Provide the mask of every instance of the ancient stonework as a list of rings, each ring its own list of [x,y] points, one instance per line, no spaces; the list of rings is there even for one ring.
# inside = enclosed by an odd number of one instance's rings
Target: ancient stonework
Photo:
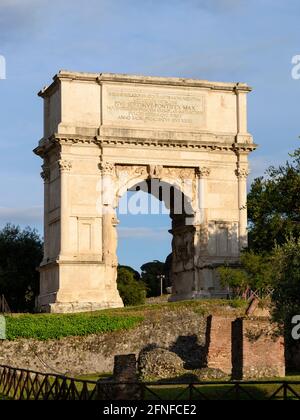
[[[285,361],[285,344],[284,339],[276,330],[276,325],[272,325],[268,319],[256,318],[251,319],[240,319],[235,322],[233,333],[233,368],[234,366],[233,376],[238,379],[248,379],[285,377],[286,372]]]
[[[208,349],[207,356],[207,367],[211,369],[219,369],[223,371],[227,375],[231,376],[232,372],[232,323],[234,320],[233,318],[221,317],[217,317],[213,316],[208,318],[207,331],[207,345]]]
[[[184,362],[177,354],[166,349],[156,347],[152,348],[147,348],[142,351],[139,356],[138,363],[139,372],[143,380],[147,381],[163,379],[170,379],[178,377],[184,373]]]
[[[207,318],[187,309],[173,312],[152,313],[149,318],[132,330],[81,337],[68,337],[57,340],[42,341],[25,339],[13,341],[0,341],[0,364],[42,372],[66,374],[70,376],[78,376],[90,373],[109,373],[114,371],[113,382],[135,382],[139,379],[148,380],[165,380],[170,379],[183,382],[196,382],[200,380],[273,378],[285,376],[285,343],[281,336],[276,335],[276,326],[265,318],[232,318],[234,311],[228,309],[229,316],[215,316]],[[113,383],[109,383],[106,389],[112,399],[116,392],[126,392],[126,387],[117,388]],[[140,372],[137,378],[137,367]],[[133,394],[139,391],[133,389]]]
[[[272,323],[269,318],[244,318],[236,319],[213,316],[209,318],[207,330],[207,366],[214,369],[216,368],[221,370],[235,379],[249,379],[285,377],[285,345],[284,338],[278,334],[277,325]]]
[[[106,74],[61,72],[56,75],[52,84],[39,93],[44,101],[44,135],[35,151],[44,161],[42,176],[44,180],[45,207],[44,214],[44,257],[40,267],[40,295],[38,301],[38,310],[52,312],[72,312],[122,306],[116,283],[117,256],[116,210],[122,195],[140,185],[145,189],[150,185],[149,193],[158,196],[160,186],[164,193],[163,199],[172,219],[173,251],[172,273],[173,293],[172,300],[177,300],[226,295],[219,282],[216,269],[221,263],[234,264],[239,260],[240,252],[247,244],[246,180],[248,173],[248,154],[257,147],[247,129],[247,95],[251,89],[245,84],[211,82],[198,80]]]

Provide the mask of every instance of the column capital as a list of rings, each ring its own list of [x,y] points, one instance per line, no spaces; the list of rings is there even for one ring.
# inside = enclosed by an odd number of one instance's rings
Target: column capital
[[[196,170],[197,175],[201,178],[207,178],[209,177],[211,173],[211,169],[208,167],[198,167]]]
[[[99,165],[99,169],[102,171],[103,175],[114,175],[115,168],[115,164],[114,162],[102,161]]]
[[[238,168],[235,172],[237,177],[240,179],[247,179],[248,175],[249,177],[250,171],[246,168]]]
[[[72,162],[68,160],[64,159],[60,159],[58,162],[58,164],[60,172],[70,172],[72,168]]]

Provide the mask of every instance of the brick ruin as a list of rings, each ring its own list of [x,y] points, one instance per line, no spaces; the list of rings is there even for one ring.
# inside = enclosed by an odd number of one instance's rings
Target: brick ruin
[[[284,338],[277,333],[276,325],[272,324],[268,318],[232,318],[226,317],[210,316],[207,321],[206,346],[205,351],[206,355],[205,365],[210,369],[216,369],[222,371],[233,380],[247,380],[265,378],[281,378],[285,377],[285,345]],[[137,365],[136,355],[130,354],[131,355],[116,356],[113,379],[114,387],[114,399],[124,398],[129,399],[135,399],[141,396],[139,387],[134,385],[139,381],[139,377]],[[120,382],[133,383],[130,387],[120,384]]]
[[[207,367],[221,370],[236,380],[266,378],[285,377],[285,345],[284,338],[277,334],[276,327],[269,319],[263,318],[243,318],[237,319],[212,316],[208,319],[207,334]]]

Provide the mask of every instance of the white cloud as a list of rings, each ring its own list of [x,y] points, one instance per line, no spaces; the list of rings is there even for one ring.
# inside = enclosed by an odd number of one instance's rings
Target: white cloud
[[[4,225],[7,223],[11,223],[19,225],[40,226],[43,220],[43,206],[33,206],[35,207],[23,208],[12,208],[0,207],[0,225]]]
[[[42,21],[38,19],[38,13],[48,2],[48,0],[0,0],[0,37],[2,44],[16,40],[26,42],[30,36],[34,33],[38,24],[42,25]]]
[[[138,239],[161,240],[167,240],[171,238],[171,237],[168,231],[168,227],[153,228],[133,227],[120,227],[118,228],[119,238],[122,239],[134,239],[134,238]]]

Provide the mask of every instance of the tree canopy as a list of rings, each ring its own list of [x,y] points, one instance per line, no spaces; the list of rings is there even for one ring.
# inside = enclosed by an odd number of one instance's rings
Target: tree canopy
[[[273,282],[275,290],[273,296],[274,309],[273,313],[275,320],[284,324],[289,332],[292,326],[291,321],[293,317],[300,314],[300,239],[290,238],[284,245],[276,247],[274,251],[273,266]]]
[[[124,266],[119,266],[118,269],[117,284],[119,292],[125,306],[131,306],[140,305],[145,303],[146,295],[146,286],[141,280],[137,280],[135,276],[135,270],[130,267]]]
[[[158,278],[159,275],[166,275],[165,263],[155,260],[156,261],[148,262],[141,266],[142,273],[141,278],[146,285],[147,289],[147,297],[152,297],[159,296],[161,292],[161,284]]]
[[[36,231],[28,227],[23,230],[18,226],[7,224],[0,232],[0,294],[4,295],[12,311],[19,312],[33,311],[35,306],[35,298],[38,293],[39,287],[39,275],[37,268],[42,260],[43,252],[43,246],[41,238]]]
[[[291,155],[292,161],[278,167],[270,167],[267,172],[265,177],[256,178],[251,187],[248,197],[249,237],[249,248],[254,251],[262,253],[271,252],[276,244],[280,245],[285,243],[288,237],[292,236],[297,239],[300,235],[300,149],[298,149]]]
[[[222,286],[225,287],[229,287],[237,297],[242,295],[249,289],[254,290],[264,290],[273,285],[273,259],[271,255],[263,254],[256,254],[252,251],[242,253],[240,267],[234,268],[228,266],[220,267],[218,270]]]

